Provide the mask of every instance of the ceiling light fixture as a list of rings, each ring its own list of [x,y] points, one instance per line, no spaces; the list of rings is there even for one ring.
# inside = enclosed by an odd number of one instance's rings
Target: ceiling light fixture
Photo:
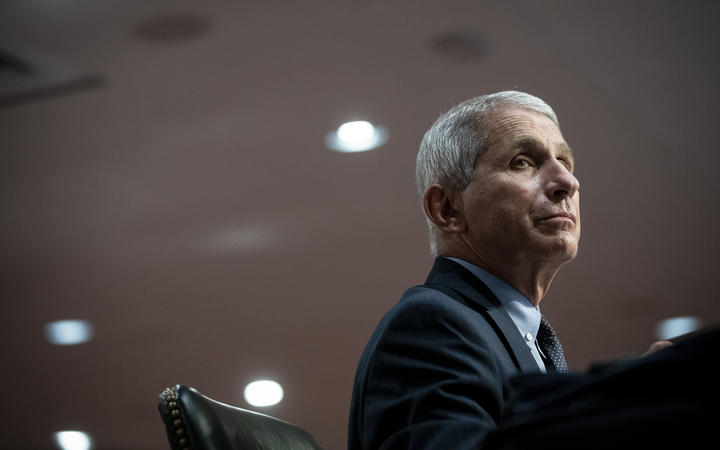
[[[656,334],[658,339],[663,340],[668,340],[694,331],[700,328],[700,320],[698,317],[690,316],[679,316],[677,317],[672,317],[659,322],[656,328]]]
[[[366,151],[374,149],[384,144],[388,140],[388,135],[387,131],[384,127],[376,126],[369,122],[360,120],[362,121],[353,121],[342,124],[338,129],[327,134],[324,141],[329,148],[338,152],[349,153]]]
[[[92,324],[84,320],[62,320],[58,321],[45,323],[45,336],[50,343],[56,345],[74,345],[87,342],[93,338],[94,332]]]
[[[90,437],[86,433],[79,431],[62,431],[54,433],[54,439],[59,448],[63,450],[89,450],[91,447],[91,442]]]
[[[250,405],[258,407],[265,407],[277,404],[283,399],[284,393],[282,387],[277,382],[270,380],[260,380],[249,383],[244,390],[244,395],[245,399]]]

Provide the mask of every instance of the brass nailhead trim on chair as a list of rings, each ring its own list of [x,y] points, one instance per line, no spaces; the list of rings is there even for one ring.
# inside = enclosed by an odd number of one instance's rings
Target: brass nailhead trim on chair
[[[166,400],[167,406],[170,412],[170,416],[174,419],[172,423],[175,429],[178,444],[185,450],[191,450],[186,445],[188,440],[184,437],[185,433],[180,415],[180,411],[177,405],[178,394],[175,387],[168,387],[163,391],[162,396]]]

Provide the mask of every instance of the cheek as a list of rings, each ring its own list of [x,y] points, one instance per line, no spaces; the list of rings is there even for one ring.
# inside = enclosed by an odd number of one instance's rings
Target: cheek
[[[515,197],[510,197],[497,204],[490,219],[492,228],[503,234],[518,237],[526,233],[529,228],[533,228],[532,215],[532,207],[533,203],[531,199]]]
[[[537,201],[539,201],[542,191],[539,187],[537,181],[533,180],[525,180],[507,179],[502,182],[498,182],[493,190],[492,195],[493,199],[506,208],[510,209],[529,208]]]
[[[491,179],[481,188],[472,193],[467,199],[470,204],[465,204],[469,213],[468,219],[477,227],[484,229],[488,232],[503,228],[507,231],[530,226],[532,213],[534,206],[539,200],[540,194],[538,189],[534,189],[532,185],[526,185],[513,179],[500,179],[496,178]]]

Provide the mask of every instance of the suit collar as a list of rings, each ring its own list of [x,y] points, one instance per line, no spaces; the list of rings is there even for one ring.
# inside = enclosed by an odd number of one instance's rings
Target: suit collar
[[[505,344],[519,369],[523,371],[539,371],[538,366],[530,350],[520,334],[517,327],[492,291],[476,276],[456,262],[443,257],[437,257],[426,281],[426,285],[438,285],[451,288],[465,299],[469,306],[488,317],[499,330]]]
[[[426,284],[441,284],[450,287],[468,297],[475,302],[487,309],[501,307],[501,304],[493,292],[477,277],[461,265],[445,257],[437,257],[432,268],[430,273],[427,278]]]

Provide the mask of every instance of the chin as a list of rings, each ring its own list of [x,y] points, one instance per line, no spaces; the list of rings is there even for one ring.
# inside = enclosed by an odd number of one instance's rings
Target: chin
[[[578,240],[574,237],[571,238],[567,237],[557,237],[548,250],[548,259],[561,261],[563,264],[572,260],[576,257],[578,249]]]
[[[576,257],[578,249],[576,245],[572,250],[569,250],[567,254],[565,256],[565,261],[563,262],[569,262],[573,260]]]

